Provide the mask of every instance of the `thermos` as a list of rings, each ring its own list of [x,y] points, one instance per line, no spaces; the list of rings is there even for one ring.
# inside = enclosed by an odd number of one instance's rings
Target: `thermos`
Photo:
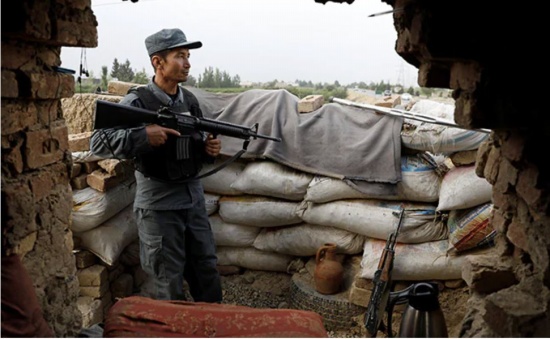
[[[447,329],[443,313],[438,302],[438,297],[439,291],[436,283],[423,282],[416,283],[399,293],[399,299],[403,298],[408,300],[408,305],[403,313],[398,337],[436,337],[440,338],[444,337],[448,337]]]

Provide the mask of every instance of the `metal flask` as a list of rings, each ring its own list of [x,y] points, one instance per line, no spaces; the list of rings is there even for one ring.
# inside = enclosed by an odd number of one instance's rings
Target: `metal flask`
[[[439,338],[448,337],[448,333],[444,316],[439,304],[438,299],[439,290],[436,283],[423,282],[414,284],[407,289],[406,293],[401,293],[399,297],[408,299],[408,305],[403,313],[400,327],[398,337],[418,337],[431,338],[435,337]]]

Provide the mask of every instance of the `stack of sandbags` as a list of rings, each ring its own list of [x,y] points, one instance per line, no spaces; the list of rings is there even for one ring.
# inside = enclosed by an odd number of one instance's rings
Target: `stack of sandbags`
[[[80,285],[80,296],[78,305],[83,317],[83,328],[102,321],[106,312],[116,298],[129,296],[136,288],[135,284],[145,279],[143,272],[139,272],[139,245],[135,246],[138,236],[137,227],[132,209],[135,193],[135,182],[133,161],[112,159],[102,159],[92,154],[89,147],[92,131],[95,102],[99,99],[118,103],[122,96],[87,94],[77,94],[72,98],[63,99],[63,113],[69,128],[69,147],[72,157],[71,186],[73,190],[73,206],[71,216],[71,226],[75,245],[74,250],[76,258],[77,274]],[[134,254],[124,256],[129,250]]]

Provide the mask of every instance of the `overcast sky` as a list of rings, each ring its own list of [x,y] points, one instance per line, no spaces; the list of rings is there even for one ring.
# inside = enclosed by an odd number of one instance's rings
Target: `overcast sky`
[[[346,84],[363,81],[367,83],[382,81],[396,83],[401,80],[408,86],[417,86],[417,69],[406,62],[395,52],[396,32],[394,27],[392,13],[368,18],[370,14],[391,10],[390,6],[380,0],[356,0],[353,4],[328,2],[324,5],[313,0],[140,0],[136,3],[119,0],[92,0],[92,8],[98,22],[98,46],[94,48],[62,48],[61,58],[63,67],[75,70],[77,76],[81,65],[97,77],[101,77],[101,66],[107,66],[110,73],[115,57],[121,63],[128,60],[135,71],[145,70],[149,75],[153,74],[144,43],[147,36],[164,28],[181,28],[189,40],[203,42],[202,48],[191,51],[191,73],[196,79],[208,67],[218,68],[232,76],[239,75],[242,81],[265,82],[275,80],[291,82],[297,80]]]

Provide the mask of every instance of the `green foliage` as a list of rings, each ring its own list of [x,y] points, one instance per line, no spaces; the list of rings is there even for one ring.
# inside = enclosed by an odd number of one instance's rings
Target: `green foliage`
[[[202,75],[199,75],[198,83],[198,87],[203,88],[227,88],[240,87],[240,77],[237,75],[232,77],[225,71],[220,71],[217,67],[215,70],[212,66],[205,68],[205,69]]]
[[[120,64],[117,59],[118,58],[115,58],[113,64],[110,76],[117,79],[120,81],[128,82],[132,82],[134,78],[135,74],[133,70],[130,65],[130,62],[127,58],[124,64]]]
[[[139,84],[147,84],[149,80],[149,77],[145,70],[145,68],[143,68],[142,71],[137,72],[134,77],[132,81],[133,82]]]

